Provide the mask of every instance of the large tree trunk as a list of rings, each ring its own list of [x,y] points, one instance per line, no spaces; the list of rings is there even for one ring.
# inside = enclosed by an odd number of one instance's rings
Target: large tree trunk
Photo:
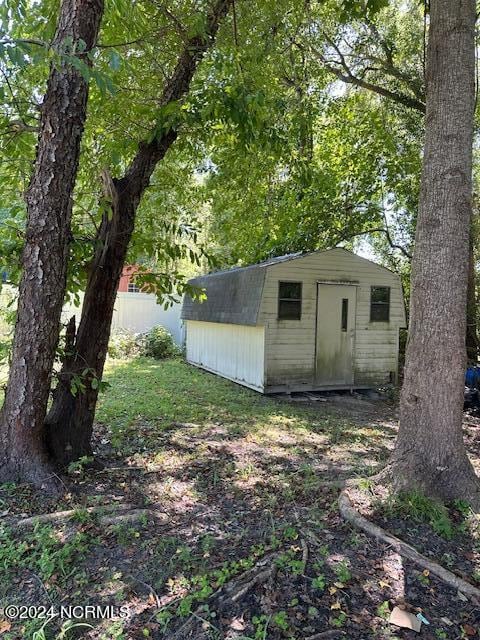
[[[0,479],[31,481],[39,485],[54,486],[44,445],[44,421],[50,387],[50,380],[59,333],[60,317],[66,283],[66,268],[72,206],[72,195],[78,167],[80,144],[86,116],[88,85],[80,72],[67,62],[52,64],[41,112],[40,130],[34,172],[26,195],[27,213],[26,240],[22,260],[23,272],[19,290],[18,311],[9,381],[0,417]],[[68,38],[74,45],[82,41],[87,45],[82,57],[88,63],[86,54],[95,44],[103,11],[103,0],[63,0],[53,46],[59,52]]]
[[[427,105],[425,143],[420,202],[413,262],[410,327],[400,411],[400,429],[392,461],[393,482],[397,489],[418,489],[429,495],[444,499],[465,498],[479,505],[479,484],[466,453],[462,436],[462,415],[465,362],[466,309],[470,227],[472,212],[472,148],[475,95],[475,0],[430,0],[430,28],[427,65]]]
[[[63,365],[51,410],[46,419],[48,447],[57,464],[62,467],[79,458],[92,455],[91,437],[98,393],[97,381],[92,387],[92,379],[100,380],[102,376],[110,334],[113,311],[119,281],[129,243],[133,232],[137,208],[154,170],[176,139],[177,129],[169,129],[148,143],[141,143],[134,159],[123,177],[118,180],[109,180],[109,186],[106,191],[111,193],[112,216],[103,220],[96,241],[97,251],[91,266],[77,335],[74,347],[75,356]],[[207,19],[206,32],[187,41],[171,77],[164,88],[160,101],[161,106],[179,100],[186,95],[197,66],[214,41],[220,24],[234,0],[215,0]],[[74,395],[71,391],[72,376],[80,374],[89,369],[85,377],[85,391]]]

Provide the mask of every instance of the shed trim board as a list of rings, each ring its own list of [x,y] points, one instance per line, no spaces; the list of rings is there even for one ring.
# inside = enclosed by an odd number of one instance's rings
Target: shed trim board
[[[317,280],[317,284],[336,285],[360,286],[360,283],[357,281],[349,281],[343,280],[339,281],[333,280]]]
[[[385,267],[340,248],[281,257],[257,264],[203,276],[191,282],[206,289],[207,301],[203,303],[186,299],[182,312],[187,331],[187,361],[264,393],[336,389],[370,388],[390,383],[398,374],[398,330],[406,325],[405,309],[400,277]],[[317,342],[319,334],[319,293],[331,290],[333,298],[328,304],[336,305],[328,320],[335,329],[333,337],[338,346],[343,343],[342,356],[347,363],[350,352],[352,365],[348,372],[339,365],[336,377],[320,371]],[[388,320],[371,320],[372,288],[390,288]],[[280,285],[284,282],[301,283],[301,299],[297,301],[298,289],[290,294],[293,303],[279,315]],[[348,338],[338,333],[346,321]],[[296,313],[293,302],[302,306]],[[282,300],[288,293],[282,288]],[[323,337],[328,345],[328,335]]]

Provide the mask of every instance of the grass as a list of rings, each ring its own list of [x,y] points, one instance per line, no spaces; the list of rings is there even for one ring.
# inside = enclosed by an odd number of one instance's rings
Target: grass
[[[259,441],[280,439],[290,432],[307,437],[309,432],[317,433],[328,432],[333,435],[344,430],[349,431],[353,427],[351,423],[327,412],[320,413],[317,409],[283,403],[197,369],[178,359],[159,361],[143,358],[128,361],[110,361],[106,369],[105,379],[111,386],[100,398],[97,415],[98,422],[108,424],[112,434],[112,440],[116,448],[124,452],[139,451],[138,447],[155,445],[155,437],[174,423],[188,424],[192,433],[200,433],[206,425],[223,427],[231,434],[255,438]]]
[[[411,491],[389,496],[387,500],[382,502],[379,506],[381,511],[388,517],[396,516],[402,518],[408,518],[416,522],[421,522],[429,524],[435,532],[447,539],[451,539],[454,535],[455,529],[447,507],[440,502],[430,498],[417,491]]]
[[[109,421],[114,429],[141,416],[145,419],[198,423],[206,421],[223,422],[230,425],[245,420],[250,426],[287,418],[298,424],[306,426],[308,418],[313,416],[314,412],[299,408],[280,410],[278,402],[225,380],[199,370],[178,359],[159,361],[143,358],[130,361],[117,362],[111,361],[107,367],[105,379],[112,385],[101,401],[98,412],[98,421]]]
[[[331,480],[368,475],[386,458],[395,431],[380,419],[358,419],[353,409],[320,403],[312,406],[270,398],[194,368],[179,359],[162,361],[140,358],[126,361],[110,360],[104,377],[110,386],[100,396],[94,445],[111,467],[102,473],[77,465],[70,470],[70,480],[76,489],[53,504],[26,486],[0,485],[0,509],[15,515],[76,508],[75,517],[56,526],[39,526],[30,533],[0,526],[0,607],[8,603],[113,604],[130,607],[131,620],[102,620],[91,637],[107,640],[147,637],[161,638],[200,607],[202,619],[214,629],[220,622],[209,608],[211,595],[270,554],[275,554],[275,589],[254,592],[231,613],[233,624],[244,626],[242,638],[253,640],[299,640],[326,630],[344,629],[351,639],[370,637],[373,624],[378,638],[389,637],[385,620],[395,584],[378,561],[385,549],[339,522],[336,500],[338,492]],[[93,504],[111,504],[113,499],[159,510],[166,518],[160,522],[146,519],[100,526],[99,519],[84,508]],[[55,640],[79,636],[54,621],[42,629],[43,620],[33,620],[3,628],[0,615],[1,640]],[[416,496],[390,506],[394,512],[442,526],[443,511]],[[434,580],[416,580],[414,588],[429,596]],[[439,612],[428,616],[440,629],[446,602],[440,601]],[[371,616],[358,623],[358,611],[371,611]]]

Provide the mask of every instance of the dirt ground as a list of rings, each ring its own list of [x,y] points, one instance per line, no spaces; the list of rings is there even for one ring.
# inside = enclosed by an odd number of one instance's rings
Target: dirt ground
[[[0,608],[8,604],[53,607],[64,605],[112,605],[119,615],[103,620],[86,619],[93,626],[66,629],[65,620],[14,620],[0,617],[0,639],[82,637],[108,640],[150,638],[217,638],[261,640],[343,638],[353,639],[470,638],[480,637],[480,613],[468,600],[398,554],[341,521],[336,502],[343,480],[371,476],[387,459],[396,433],[396,410],[394,400],[331,394],[317,401],[302,397],[267,399],[202,372],[189,372],[183,362],[175,380],[178,403],[171,409],[159,399],[157,408],[143,407],[140,386],[125,405],[106,399],[95,432],[95,451],[106,467],[101,472],[79,466],[71,469],[62,498],[48,498],[26,486],[0,486]],[[480,547],[475,516],[453,507],[448,514],[453,527],[446,538],[426,521],[380,507],[370,517],[474,584],[480,577]],[[419,634],[388,624],[389,612],[399,604],[427,619]],[[75,517],[23,529],[17,525],[23,517],[73,508]],[[148,397],[167,384],[165,371],[143,361]],[[474,462],[479,466],[478,419],[466,418],[467,442]],[[125,396],[131,374],[141,375],[138,369],[112,370],[109,376]],[[120,505],[130,505],[116,521],[106,522],[103,511],[87,512],[88,507]]]

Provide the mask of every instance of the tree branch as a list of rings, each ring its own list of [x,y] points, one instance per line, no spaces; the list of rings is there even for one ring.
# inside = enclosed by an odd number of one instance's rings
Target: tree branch
[[[331,38],[324,34],[325,39],[335,51],[339,58],[339,62],[340,68],[335,66],[332,62],[325,58],[323,54],[313,47],[309,47],[309,51],[316,59],[320,61],[325,69],[334,75],[343,82],[357,86],[382,96],[397,103],[419,112],[425,115],[425,104],[417,97],[412,97],[404,93],[390,90],[380,85],[372,83],[358,76],[353,73],[340,49]],[[385,65],[385,61],[376,59],[381,64],[384,71],[388,75],[407,81],[403,74],[392,65]],[[295,42],[296,46],[302,49],[306,49],[302,44]],[[417,95],[417,90],[411,90]],[[409,87],[412,88],[410,85],[411,81],[408,81]]]
[[[364,230],[359,232],[346,234],[338,239],[334,244],[336,246],[341,243],[359,236],[371,234],[376,233],[381,233],[385,234],[387,240],[391,248],[400,251],[410,262],[412,259],[412,255],[402,246],[394,242],[389,231],[388,226],[386,228],[380,227],[369,229]]]
[[[185,96],[189,89],[190,83],[197,67],[214,39],[222,20],[228,12],[234,0],[216,0],[207,17],[205,32],[194,36],[187,40],[183,50],[178,59],[175,69],[165,85],[159,103],[161,107],[173,102],[177,101]],[[139,199],[147,186],[150,178],[157,164],[177,138],[178,132],[177,127],[172,127],[147,142],[141,142],[134,158],[122,178],[116,182],[119,195],[128,190],[135,199]]]

